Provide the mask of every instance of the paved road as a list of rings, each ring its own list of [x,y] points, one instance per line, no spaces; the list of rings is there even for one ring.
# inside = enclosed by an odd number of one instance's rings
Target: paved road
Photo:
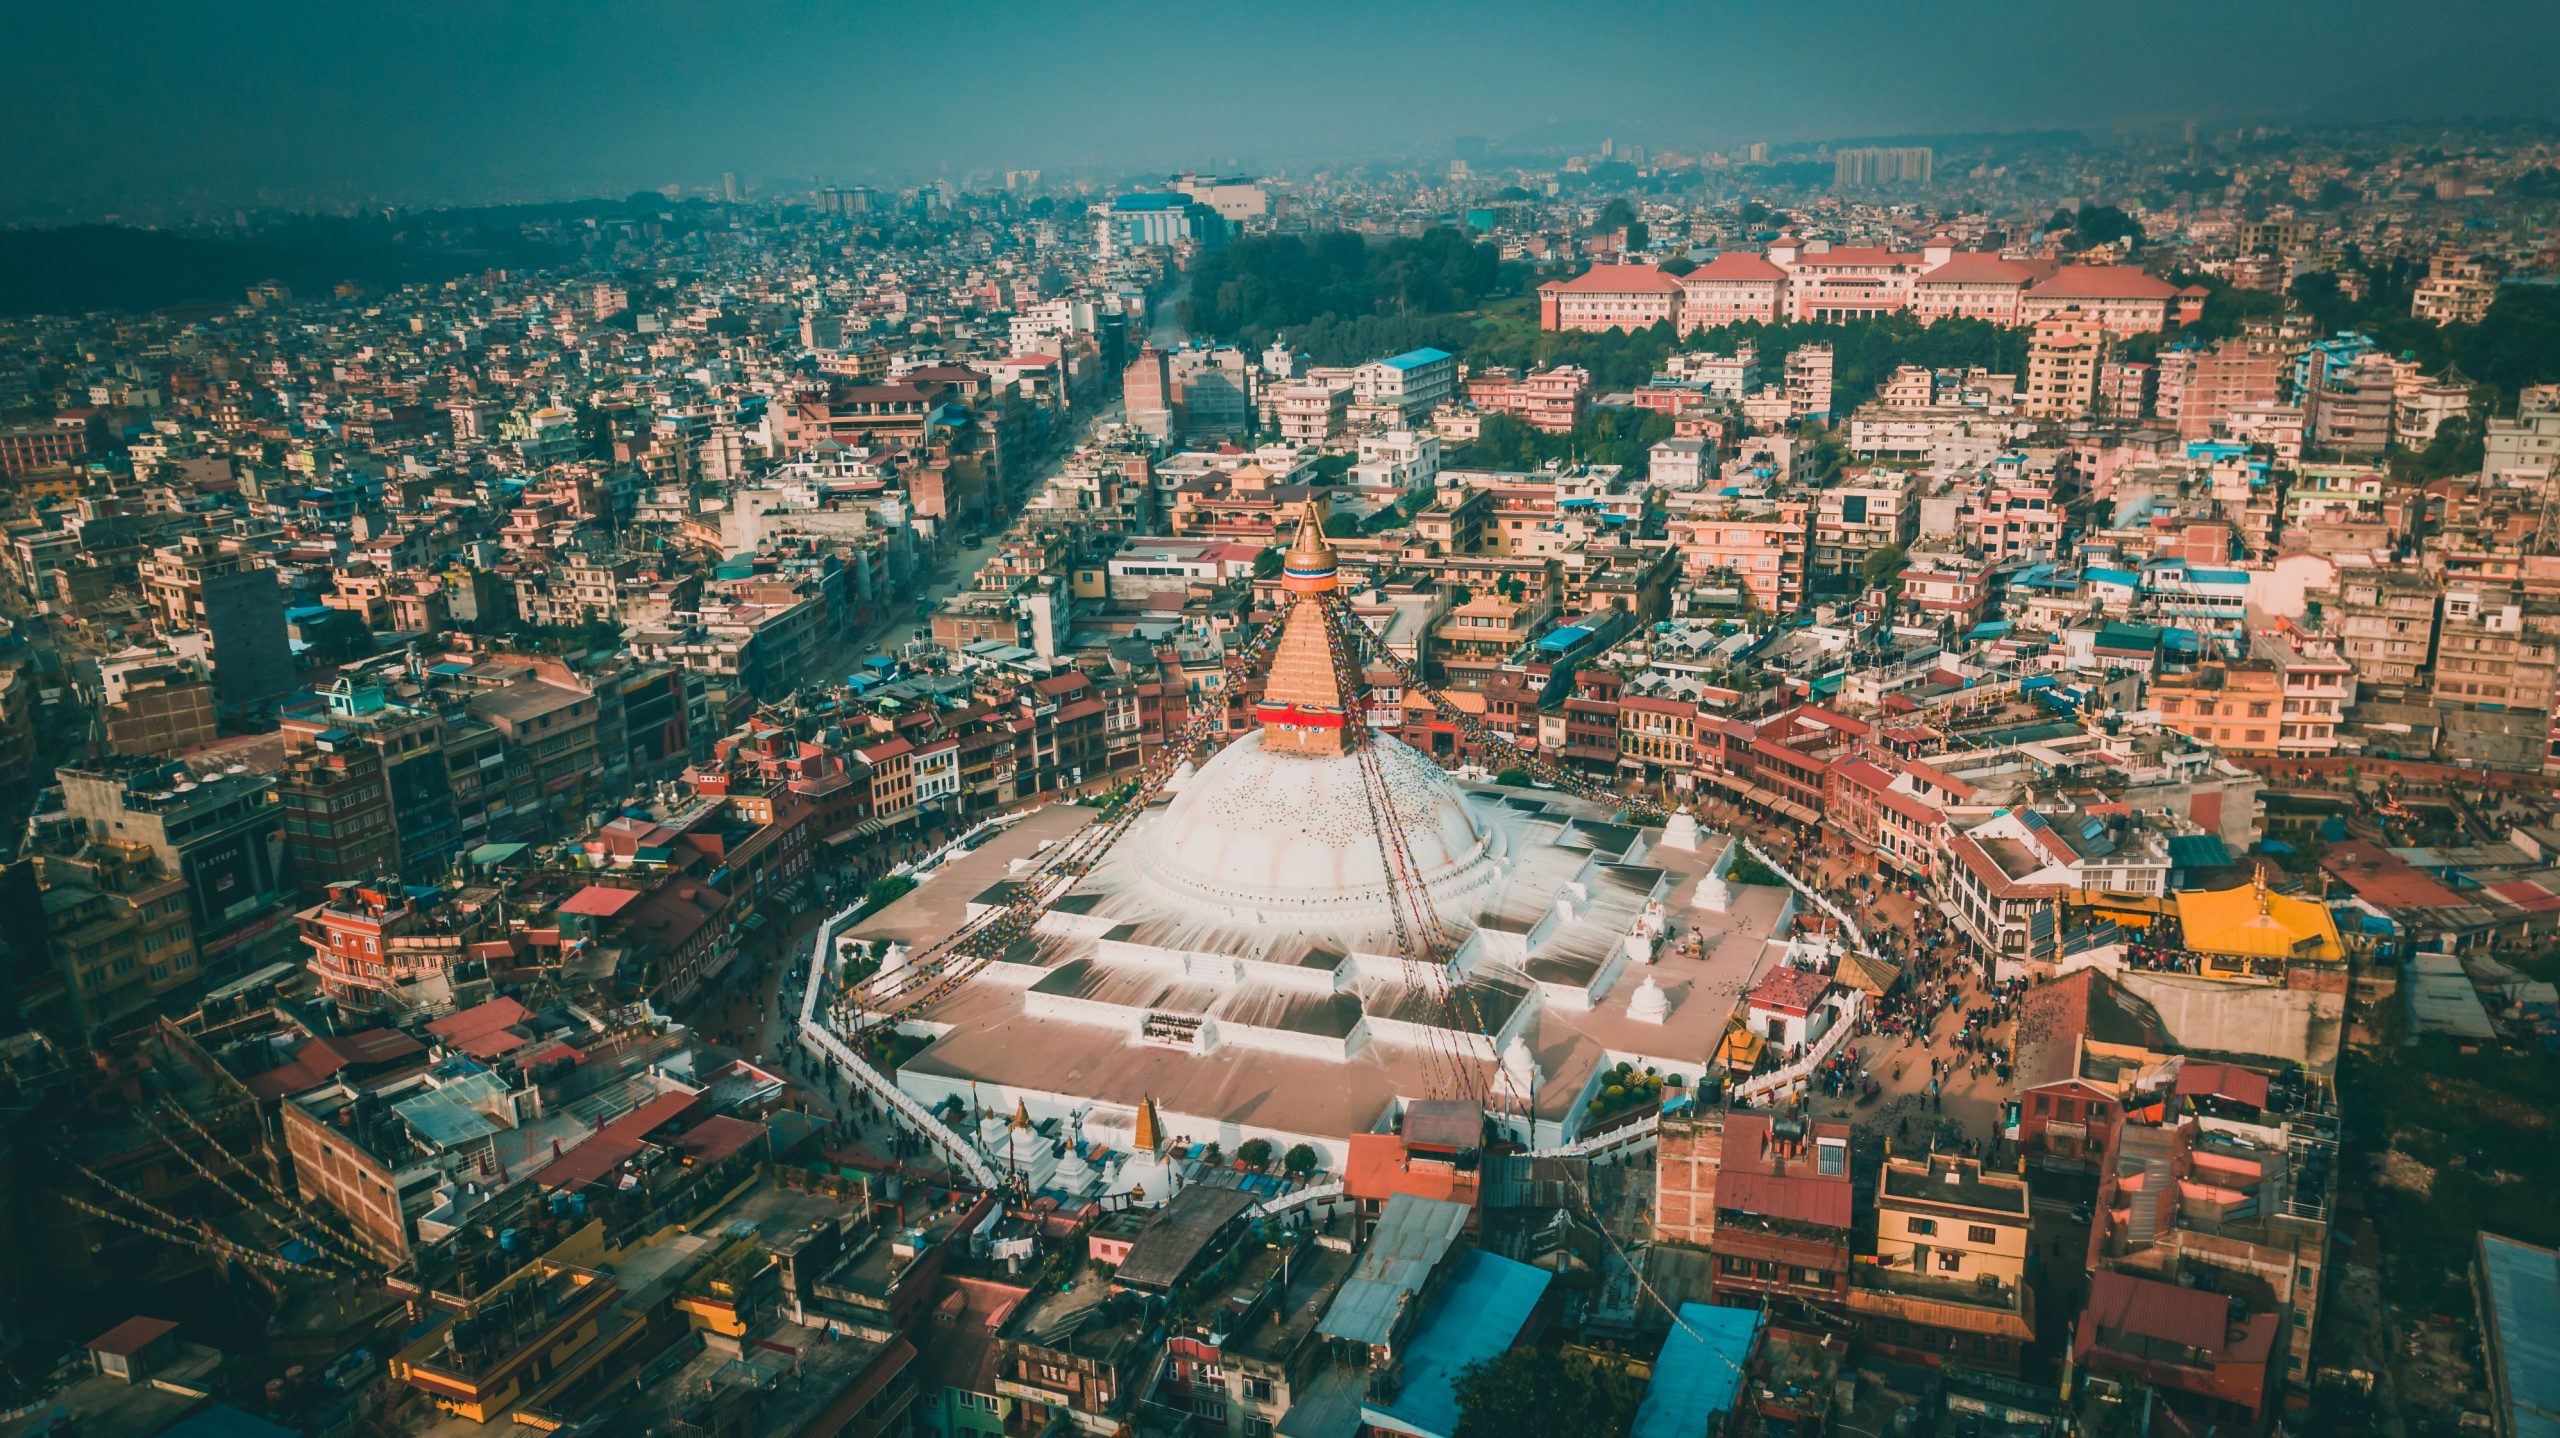
[[[696,1002],[686,1017],[713,1047],[756,1061],[793,1082],[794,1101],[817,1113],[848,1122],[847,1149],[879,1155],[874,1142],[886,1136],[888,1126],[839,1080],[829,1078],[793,1042],[802,988],[786,981],[809,954],[818,927],[845,899],[827,902],[823,893],[779,925],[748,941],[720,990]],[[847,637],[823,649],[804,683],[837,684],[868,656],[897,650],[920,626],[911,613],[901,613],[861,634]],[[971,586],[992,549],[962,550],[938,569],[917,594],[932,604]],[[1074,432],[1077,443],[1097,425],[1120,418],[1117,401],[1090,412]],[[1074,442],[1044,466],[1026,493],[1035,494],[1061,471]],[[866,855],[868,870],[881,870],[909,854],[902,851]]]

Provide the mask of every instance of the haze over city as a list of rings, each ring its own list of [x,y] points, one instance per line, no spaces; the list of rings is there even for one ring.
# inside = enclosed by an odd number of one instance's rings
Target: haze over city
[[[2254,122],[2554,115],[2546,58],[2560,48],[2560,11],[2530,3],[2211,3],[2050,7],[2029,17],[1854,0],[1813,8],[1726,3],[1564,9],[1537,4],[1080,5],[506,4],[209,7],[172,0],[114,0],[98,6],[15,6],[0,26],[14,53],[82,58],[23,68],[0,100],[0,122],[23,140],[0,175],[0,212],[25,218],[90,219],[143,205],[417,206],[609,196],[734,173],[761,184],[952,178],[1016,168],[1076,169],[1106,176],[1240,162],[1261,167],[1437,157],[1451,134],[1537,135],[1540,149],[1620,138],[1683,149],[1751,142]]]
[[[188,4],[112,0],[2,15],[0,214],[0,1438],[1831,1438],[2550,1438],[2560,1392],[2560,553],[2560,8],[2542,4],[1760,5]]]

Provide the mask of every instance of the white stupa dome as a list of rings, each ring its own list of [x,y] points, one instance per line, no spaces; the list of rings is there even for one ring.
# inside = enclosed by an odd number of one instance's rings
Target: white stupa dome
[[[1213,909],[1231,918],[1323,926],[1367,922],[1385,914],[1390,901],[1387,869],[1359,755],[1273,752],[1258,731],[1247,733],[1208,761],[1150,826],[1142,882],[1178,907]],[[1390,736],[1370,735],[1391,811],[1420,876],[1443,914],[1471,912],[1459,899],[1492,883],[1501,873],[1498,830],[1474,815],[1463,790],[1430,759]]]

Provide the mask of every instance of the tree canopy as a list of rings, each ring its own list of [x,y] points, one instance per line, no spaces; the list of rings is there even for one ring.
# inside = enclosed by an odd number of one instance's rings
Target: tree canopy
[[[1566,434],[1548,434],[1508,414],[1483,415],[1478,438],[1467,450],[1468,465],[1499,470],[1531,471],[1551,459],[1578,459],[1589,463],[1623,465],[1634,478],[1648,473],[1650,448],[1673,433],[1671,418],[1651,410],[1612,408],[1591,411]]]
[[[1629,1430],[1643,1397],[1643,1387],[1620,1367],[1594,1358],[1538,1349],[1515,1349],[1465,1370],[1456,1384],[1459,1407],[1458,1438],[1506,1438],[1535,1433],[1550,1438],[1618,1438]]]
[[[2138,245],[2146,236],[2142,226],[2121,208],[2105,204],[2083,206],[2076,212],[2068,208],[2058,208],[2046,223],[2046,230],[2065,233],[2061,248],[2069,252],[2078,252],[2123,239],[2130,239]]]
[[[1193,265],[1190,293],[1180,308],[1186,328],[1236,342],[1268,343],[1274,336],[1328,317],[1337,323],[1353,317],[1429,315],[1469,309],[1497,287],[1504,269],[1497,250],[1453,228],[1439,227],[1414,237],[1398,237],[1373,246],[1359,234],[1337,230],[1308,237],[1292,235],[1253,236],[1202,256]]]

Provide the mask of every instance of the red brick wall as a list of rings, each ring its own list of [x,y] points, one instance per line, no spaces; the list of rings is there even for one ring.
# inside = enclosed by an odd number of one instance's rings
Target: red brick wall
[[[1715,1184],[1720,1165],[1723,1134],[1720,1115],[1690,1119],[1662,1119],[1657,1154],[1654,1235],[1656,1241],[1706,1246],[1712,1242],[1715,1225]]]

